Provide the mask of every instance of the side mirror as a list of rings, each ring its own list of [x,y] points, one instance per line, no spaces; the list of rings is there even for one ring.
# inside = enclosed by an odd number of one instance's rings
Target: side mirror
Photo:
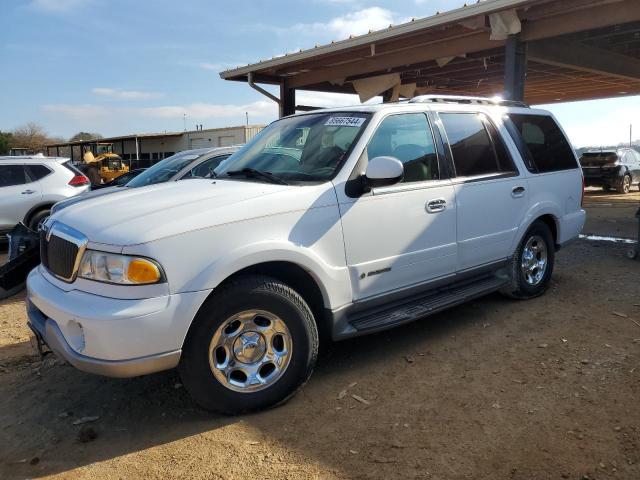
[[[373,188],[393,185],[400,182],[402,180],[404,173],[404,165],[396,158],[388,156],[380,156],[374,158],[369,161],[365,174],[367,186]]]

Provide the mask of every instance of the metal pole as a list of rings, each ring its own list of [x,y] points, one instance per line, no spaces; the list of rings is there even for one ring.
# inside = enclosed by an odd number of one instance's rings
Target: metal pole
[[[504,94],[506,100],[523,101],[524,97],[527,62],[527,54],[526,43],[520,41],[520,36],[517,34],[508,36],[505,48],[505,59]]]

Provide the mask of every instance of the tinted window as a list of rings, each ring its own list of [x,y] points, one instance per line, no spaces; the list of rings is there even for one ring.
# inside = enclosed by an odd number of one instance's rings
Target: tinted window
[[[510,114],[509,117],[519,132],[537,171],[541,173],[560,170],[573,169],[578,167],[572,147],[552,117],[543,115]]]
[[[485,121],[482,115],[471,113],[441,113],[440,115],[450,145],[457,176],[464,177],[510,172],[514,173],[515,169],[506,148],[495,129],[490,123]],[[490,136],[485,124],[491,129],[493,136]],[[496,139],[494,144],[492,137]]]
[[[23,184],[28,183],[25,173],[25,168],[21,165],[0,165],[0,187],[19,185]]]
[[[41,179],[50,174],[52,172],[48,168],[43,165],[27,165],[26,168],[31,181],[36,181]]]
[[[217,168],[222,161],[231,155],[220,155],[208,159],[202,162],[198,165],[185,174],[182,178],[210,178],[213,176],[215,168]]]
[[[404,164],[404,177],[403,182],[413,182],[440,179],[437,158],[433,137],[426,116],[421,114],[412,114],[392,115],[383,120],[371,139],[367,148],[367,155],[369,160],[380,156],[388,156],[395,157]]]

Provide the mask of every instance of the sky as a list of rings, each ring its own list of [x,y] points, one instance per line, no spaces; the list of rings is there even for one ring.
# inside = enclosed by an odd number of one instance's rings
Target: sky
[[[67,138],[80,131],[98,132],[105,136],[194,129],[196,124],[210,128],[245,124],[245,111],[251,123],[268,123],[277,117],[276,104],[243,84],[219,79],[219,71],[286,53],[400,23],[412,17],[423,17],[462,6],[465,0],[245,0],[0,0],[0,131],[9,131],[22,124],[33,121],[44,126],[50,135]],[[640,96],[617,99],[545,106],[559,118],[576,147],[626,142],[629,138],[629,124],[635,122],[636,138],[640,138]],[[358,103],[357,96],[298,92],[297,103],[327,106],[340,106]]]

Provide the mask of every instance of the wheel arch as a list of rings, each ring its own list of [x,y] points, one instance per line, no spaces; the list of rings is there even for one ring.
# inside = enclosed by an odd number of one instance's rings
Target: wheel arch
[[[23,220],[23,224],[27,225],[33,216],[41,211],[51,209],[56,202],[43,202],[34,206],[28,211]]]
[[[556,250],[559,248],[561,235],[562,234],[560,220],[561,216],[559,208],[553,202],[544,203],[535,206],[528,212],[518,230],[516,237],[512,246],[512,251],[514,251],[520,243],[525,234],[536,221],[541,221],[547,225],[550,229],[552,234]]]

